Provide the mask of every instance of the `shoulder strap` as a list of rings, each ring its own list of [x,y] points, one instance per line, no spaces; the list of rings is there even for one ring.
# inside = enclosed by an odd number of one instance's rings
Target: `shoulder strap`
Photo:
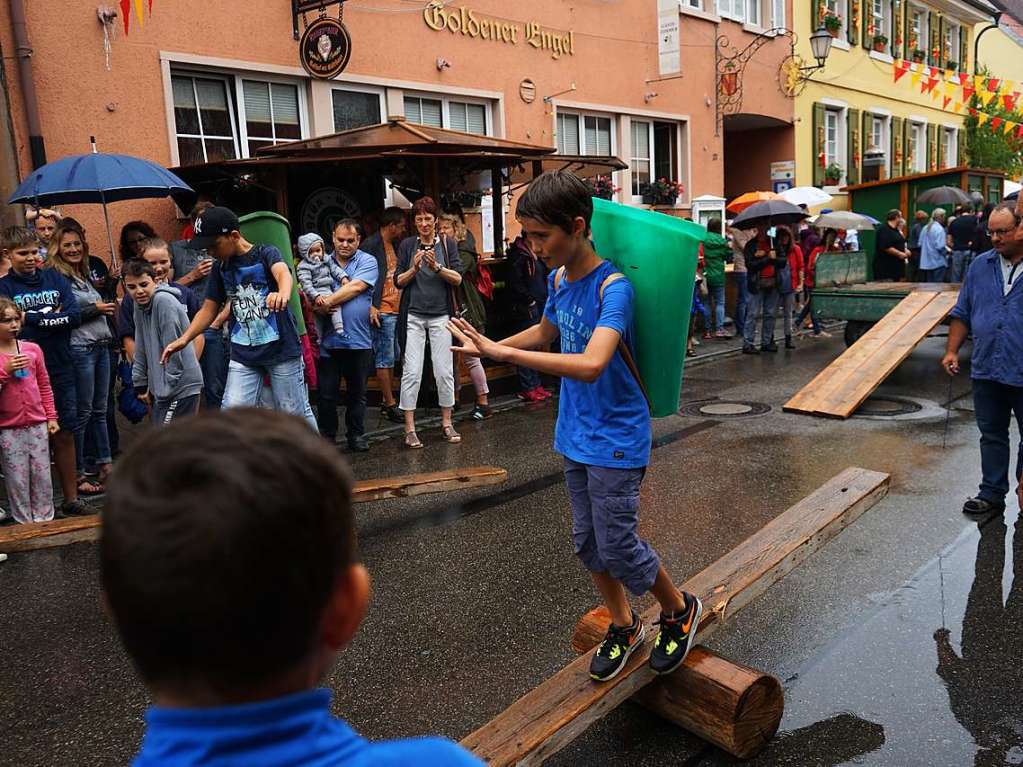
[[[649,408],[651,407],[650,399],[636,362],[625,340],[624,336],[620,336],[617,350],[620,355],[638,384]],[[601,303],[607,286],[625,277],[624,273],[616,272],[609,275],[602,283],[599,290],[599,294]]]

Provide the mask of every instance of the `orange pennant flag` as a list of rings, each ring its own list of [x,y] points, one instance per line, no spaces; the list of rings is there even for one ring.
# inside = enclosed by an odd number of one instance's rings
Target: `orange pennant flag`
[[[982,102],[986,107],[993,100],[996,94],[994,92],[986,91],[986,90],[979,93]]]
[[[990,118],[988,114],[982,112],[978,112],[976,116],[979,125],[981,126],[987,123]]]
[[[953,109],[954,112],[958,113],[962,110],[963,106],[964,105],[960,102],[956,101],[954,104]]]
[[[952,100],[950,97],[946,96],[943,99],[943,104],[942,109],[947,109],[949,104]]]
[[[1005,121],[1005,127],[1003,132],[1007,135],[1011,133],[1017,128],[1018,124],[1012,121]]]

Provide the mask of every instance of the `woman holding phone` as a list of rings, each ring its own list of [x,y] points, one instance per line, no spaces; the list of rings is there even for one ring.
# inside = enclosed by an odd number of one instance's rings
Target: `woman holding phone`
[[[453,312],[452,289],[462,283],[457,243],[451,238],[438,236],[436,231],[438,207],[431,197],[422,197],[412,206],[417,235],[406,239],[399,245],[395,284],[402,291],[397,332],[403,363],[399,408],[403,411],[405,422],[405,447],[418,450],[424,446],[416,434],[415,410],[421,384],[426,342],[429,337],[432,362],[442,416],[442,428],[445,441],[456,444],[462,440],[451,423],[455,391],[451,335],[446,326]]]

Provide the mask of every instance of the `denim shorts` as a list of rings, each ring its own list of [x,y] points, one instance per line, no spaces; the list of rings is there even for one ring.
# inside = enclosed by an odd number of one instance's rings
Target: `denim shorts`
[[[50,381],[57,413],[60,430],[70,433],[74,432],[78,425],[78,400],[77,393],[76,372],[74,368],[69,366],[67,369],[61,368],[50,371]]]
[[[379,314],[380,328],[372,327],[372,337],[375,365],[376,369],[393,368],[398,352],[396,338],[396,328],[398,315],[394,314]]]

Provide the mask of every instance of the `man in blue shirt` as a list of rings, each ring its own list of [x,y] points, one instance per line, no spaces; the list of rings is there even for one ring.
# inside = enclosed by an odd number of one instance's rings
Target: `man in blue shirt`
[[[1009,485],[1008,475],[1010,455],[1009,425],[1013,414],[1023,437],[1023,286],[1023,228],[1020,214],[1008,203],[995,208],[988,220],[988,230],[994,249],[978,256],[970,266],[953,311],[946,352],[941,364],[950,376],[959,373],[959,351],[967,336],[972,334],[971,376],[977,424],[980,431],[982,478],[978,495],[965,502],[964,513],[979,515],[1004,511]],[[1023,450],[1017,458],[1016,477],[1018,483],[1023,472]]]
[[[213,207],[203,212],[194,223],[195,237],[189,242],[192,249],[205,249],[217,259],[210,273],[205,301],[183,336],[167,346],[162,355],[163,362],[203,333],[215,321],[226,301],[231,303],[230,338],[231,356],[223,402],[224,408],[256,406],[260,403],[265,378],[269,378],[275,408],[304,417],[313,429],[317,428],[304,381],[304,368],[296,324],[288,306],[293,280],[290,270],[275,246],[251,244],[240,234],[238,217],[226,207]]]
[[[923,274],[923,281],[934,283],[944,282],[948,266],[947,235],[944,225],[946,218],[945,210],[937,208],[932,212],[931,220],[922,230],[920,236],[920,246],[921,250],[920,269]]]
[[[335,225],[333,236],[335,251],[331,255],[350,278],[350,282],[340,288],[321,306],[314,307],[314,311],[328,315],[337,307],[341,307],[344,330],[339,334],[328,324],[328,333],[320,342],[320,358],[318,366],[318,395],[317,418],[320,433],[332,443],[336,441],[338,425],[337,411],[341,377],[345,380],[347,395],[345,419],[347,444],[351,451],[366,452],[369,448],[364,425],[368,379],[374,369],[373,339],[370,318],[374,287],[379,276],[379,268],[375,257],[359,249],[360,239],[358,223],[352,219],[343,219]]]
[[[358,630],[368,605],[371,582],[358,557],[351,501],[352,478],[341,457],[297,417],[279,412],[238,409],[213,412],[147,432],[121,460],[108,489],[100,556],[102,590],[123,644],[156,703],[146,714],[146,730],[134,767],[365,767],[387,765],[482,767],[481,762],[452,742],[437,737],[369,743],[331,713],[331,692],[317,688]],[[196,461],[196,445],[202,446],[202,460]],[[159,471],[154,470],[153,456],[160,456]]]
[[[681,665],[697,633],[702,606],[697,596],[678,591],[652,547],[638,535],[640,487],[651,452],[651,428],[648,405],[629,350],[634,298],[631,284],[594,251],[589,239],[593,206],[590,188],[569,171],[553,171],[535,178],[517,204],[516,216],[534,252],[551,270],[546,307],[540,323],[499,343],[486,339],[464,320],[453,319],[448,327],[463,346],[453,349],[563,377],[554,448],[565,457],[565,475],[572,509],[575,552],[589,572],[611,615],[613,623],[590,663],[590,676],[600,682],[616,677],[645,636],[645,625],[629,603],[625,587],[638,596],[651,592],[661,605],[660,629],[649,661],[654,672],[667,674]],[[547,347],[560,336],[561,354],[533,350]]]

